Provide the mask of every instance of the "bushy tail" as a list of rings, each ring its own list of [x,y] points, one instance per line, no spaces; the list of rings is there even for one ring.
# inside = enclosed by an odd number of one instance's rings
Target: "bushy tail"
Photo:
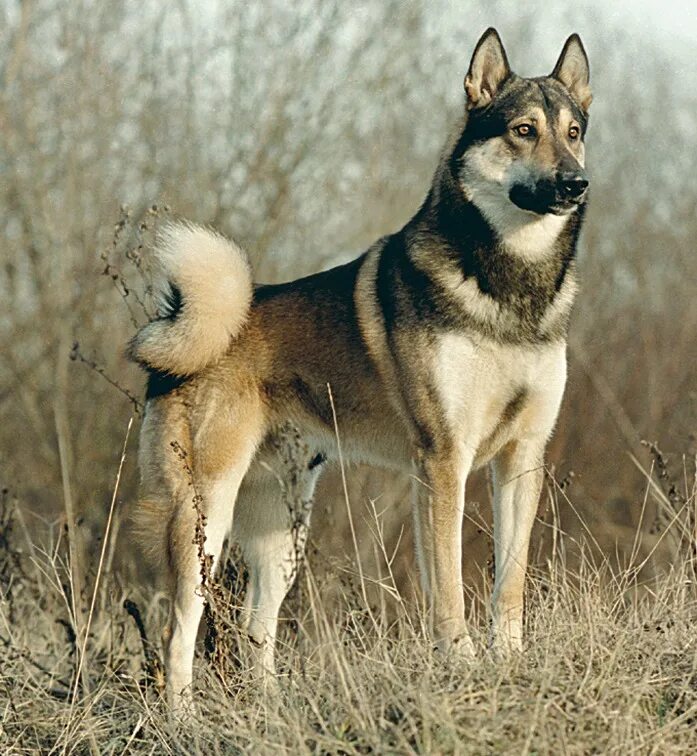
[[[177,222],[166,225],[158,235],[153,253],[153,292],[160,317],[141,328],[129,344],[128,357],[146,367],[177,375],[192,375],[227,352],[231,339],[239,334],[249,314],[253,290],[250,268],[245,254],[236,244],[213,231],[189,223]]]

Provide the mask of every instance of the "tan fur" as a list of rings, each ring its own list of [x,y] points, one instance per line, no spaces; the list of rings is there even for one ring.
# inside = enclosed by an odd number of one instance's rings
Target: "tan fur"
[[[138,504],[131,513],[131,521],[134,535],[142,545],[146,554],[153,562],[168,566],[169,540],[168,524],[173,508],[173,502],[185,500],[189,495],[190,484],[185,467],[180,462],[171,445],[175,441],[187,454],[191,455],[191,442],[188,418],[182,395],[171,397],[168,402],[148,403],[140,432],[139,465],[141,484]]]

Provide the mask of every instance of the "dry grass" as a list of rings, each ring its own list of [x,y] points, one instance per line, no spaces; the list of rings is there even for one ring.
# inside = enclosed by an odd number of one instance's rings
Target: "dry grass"
[[[471,602],[471,622],[479,656],[474,664],[434,655],[426,636],[421,611],[394,600],[396,588],[387,573],[382,583],[389,600],[366,606],[357,571],[333,565],[342,593],[328,608],[312,565],[305,566],[285,610],[280,656],[282,677],[279,694],[268,694],[244,673],[250,650],[229,623],[240,600],[240,571],[226,568],[219,582],[236,582],[224,604],[218,588],[210,592],[209,628],[196,665],[197,714],[183,727],[170,722],[160,696],[162,678],[154,638],[167,608],[160,594],[123,588],[110,567],[108,542],[100,558],[101,581],[82,602],[95,605],[87,645],[77,639],[64,532],[58,532],[47,549],[31,541],[32,528],[8,494],[4,495],[0,520],[2,543],[0,629],[3,662],[0,677],[0,729],[3,753],[275,753],[693,753],[697,748],[697,650],[694,631],[697,603],[690,537],[686,541],[695,494],[676,501],[675,516],[662,535],[682,539],[685,555],[668,573],[639,586],[637,559],[618,572],[596,556],[591,542],[574,561],[579,567],[572,570],[566,563],[569,539],[558,531],[553,552],[531,570],[527,594],[527,648],[524,655],[510,659],[495,659],[487,649],[486,597],[489,579],[482,575],[480,595]],[[142,610],[143,633],[136,627]]]

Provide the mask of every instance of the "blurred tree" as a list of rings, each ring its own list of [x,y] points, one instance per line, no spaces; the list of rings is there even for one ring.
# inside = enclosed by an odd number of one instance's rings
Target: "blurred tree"
[[[408,219],[423,198],[451,121],[462,106],[461,82],[476,36],[491,22],[499,24],[514,67],[529,75],[550,69],[567,32],[579,28],[590,51],[595,98],[588,150],[594,185],[582,256],[583,287],[572,329],[570,386],[550,457],[563,472],[573,467],[581,514],[601,530],[608,521],[605,502],[622,499],[629,515],[645,484],[626,452],[641,454],[640,437],[658,438],[668,450],[693,451],[696,400],[693,358],[697,344],[697,306],[694,295],[697,180],[686,164],[697,143],[694,93],[676,88],[669,52],[597,21],[589,11],[475,2],[463,13],[444,0],[347,4],[339,2],[177,2],[2,0],[0,7],[0,291],[0,441],[4,482],[20,490],[28,508],[51,515],[61,511],[66,489],[91,528],[100,527],[131,403],[93,372],[68,362],[72,340],[136,395],[142,378],[122,357],[122,348],[142,313],[135,296],[144,289],[125,254],[150,234],[156,216],[146,208],[166,202],[175,213],[218,227],[248,247],[259,280],[286,280],[344,260]],[[354,476],[357,508],[370,496],[383,495],[393,545],[408,511],[402,482],[374,474]],[[121,203],[132,210],[113,242]],[[486,501],[484,480],[471,487],[471,500]],[[126,273],[130,294],[121,302],[119,272]],[[322,492],[327,505],[338,495],[330,479]],[[467,542],[488,545],[471,525]],[[132,466],[123,495],[134,492]],[[108,259],[111,275],[99,277]]]

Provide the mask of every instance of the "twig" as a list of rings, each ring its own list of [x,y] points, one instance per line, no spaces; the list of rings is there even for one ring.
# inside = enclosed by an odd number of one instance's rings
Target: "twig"
[[[347,510],[347,514],[354,548],[361,587],[361,592],[367,611],[370,612],[370,608],[365,585],[365,577],[363,571],[354,523],[351,510],[340,438],[336,411],[331,386],[327,382],[327,389],[332,412],[333,423],[337,446],[341,475],[343,491]]]
[[[67,739],[72,719],[77,696],[79,681],[84,668],[84,662],[86,655],[86,649],[89,637],[100,579],[110,531],[117,494],[126,454],[126,450],[131,428],[133,423],[133,416],[129,420],[120,459],[104,535],[91,602],[84,634],[84,639],[80,651],[77,671],[75,677],[74,687],[71,694],[70,709],[66,724],[62,737]],[[90,744],[90,748],[93,753],[99,753],[92,733]],[[83,690],[87,690],[87,674],[83,683]]]
[[[66,402],[67,378],[67,363],[60,357],[65,353],[63,348],[66,335],[64,333],[58,354],[57,383],[56,397],[54,401],[54,417],[58,446],[68,537],[69,565],[68,573],[70,584],[70,608],[76,636],[80,636],[83,616],[82,603],[83,582],[81,556],[79,549],[77,520],[70,477],[70,443]],[[75,674],[75,685],[77,690],[80,671]],[[87,691],[87,679],[83,681],[83,688]]]
[[[133,423],[133,416],[129,420],[124,441],[111,501],[101,549],[88,617],[81,651],[78,666],[78,673],[76,676],[76,683],[73,692],[73,702],[77,693],[77,680],[82,670],[86,654],[86,649],[92,622],[97,595],[109,537],[118,490],[126,454],[127,445]]]
[[[127,389],[123,387],[116,381],[107,375],[106,370],[94,361],[85,357],[80,350],[79,342],[74,341],[69,356],[72,361],[78,361],[88,366],[101,376],[111,385],[124,395],[132,404],[137,415],[141,414],[143,409],[143,404]]]
[[[8,653],[26,661],[37,670],[44,674],[56,683],[70,691],[72,684],[56,677],[54,673],[42,664],[33,659],[29,651],[19,648],[8,639],[0,635],[0,640],[7,648]],[[65,699],[69,695],[66,692]]]

